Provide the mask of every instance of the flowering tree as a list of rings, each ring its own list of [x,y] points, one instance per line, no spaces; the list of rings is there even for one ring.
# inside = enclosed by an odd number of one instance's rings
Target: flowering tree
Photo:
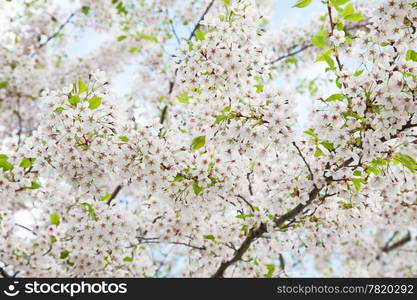
[[[275,1],[236,0],[70,1],[26,1],[8,0],[0,3],[1,10],[10,14],[3,17],[0,54],[0,269],[2,277],[90,277],[101,276],[153,277],[170,276],[197,277],[286,277],[314,268],[316,276],[413,276],[417,275],[415,229],[417,217],[417,148],[417,2],[413,0],[380,0],[374,1],[322,0],[322,9],[305,28],[294,26],[275,30],[269,25]],[[77,61],[67,55],[68,46],[82,48],[76,37],[87,30],[102,32],[109,40]],[[111,81],[126,66],[134,67],[133,89],[122,96],[114,94]],[[313,0],[294,0],[294,10],[308,10]],[[303,110],[309,110],[306,118],[297,116]],[[23,222],[30,215],[30,226]],[[314,67],[316,78],[309,77]]]

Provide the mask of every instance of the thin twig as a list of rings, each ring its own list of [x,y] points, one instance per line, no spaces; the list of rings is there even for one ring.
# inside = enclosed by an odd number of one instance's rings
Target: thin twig
[[[71,20],[75,15],[75,14],[73,11],[68,17],[65,22],[60,25],[57,31],[47,38],[47,40],[40,44],[38,48],[40,49],[41,48],[45,46],[53,39],[58,36],[58,35]]]
[[[238,194],[238,195],[235,196],[239,198],[242,200],[249,206],[253,213],[254,211],[255,213],[255,210],[252,204],[242,196]]]
[[[36,232],[28,227],[25,226],[18,223],[15,223],[15,225],[23,229],[24,229],[29,232],[36,236],[38,235],[37,232]]]
[[[118,185],[115,189],[110,197],[107,202],[107,205],[110,205],[111,203],[117,196],[121,190],[122,189],[122,185]]]
[[[191,40],[194,36],[196,31],[199,27],[201,22],[209,11],[213,5],[214,4],[214,0],[212,0],[209,4],[206,9],[203,13],[194,27],[188,39]]]
[[[301,151],[295,142],[292,143],[295,148],[296,148],[299,155],[302,159],[307,167],[309,172],[311,176],[311,180],[314,180],[314,175],[310,167],[310,166],[303,155]]]
[[[289,53],[285,55],[283,55],[277,58],[270,62],[270,64],[273,64],[278,62],[289,57],[296,55],[314,46],[312,44],[308,44],[308,45],[301,46],[301,48],[295,51]]]

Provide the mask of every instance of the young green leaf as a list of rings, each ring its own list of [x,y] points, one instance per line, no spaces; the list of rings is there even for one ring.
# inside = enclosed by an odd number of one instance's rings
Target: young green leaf
[[[24,168],[30,168],[35,160],[37,159],[35,158],[23,158],[20,163],[19,166],[19,167]]]
[[[52,225],[56,225],[57,227],[60,223],[60,216],[58,214],[54,213],[53,212],[50,216],[50,224]]]
[[[57,107],[54,111],[55,113],[60,114],[64,109],[64,107]]]
[[[199,182],[194,182],[192,185],[193,190],[196,196],[200,195],[203,190],[203,187],[199,186],[198,183]]]
[[[341,101],[346,97],[342,94],[334,94],[330,96],[323,101],[328,102],[330,102],[338,100],[339,101]]]
[[[119,139],[123,142],[127,143],[129,141],[128,137],[124,136],[119,136]]]
[[[295,7],[302,8],[307,6],[311,4],[312,2],[312,0],[298,0],[300,1],[296,1],[298,2],[292,6]]]
[[[408,50],[406,54],[406,61],[411,61],[409,60],[417,62],[417,52],[413,50]]]
[[[85,207],[86,207],[89,214],[91,218],[95,221],[99,220],[98,219],[98,218],[92,205],[86,202],[80,204]]]
[[[201,148],[205,145],[206,141],[206,137],[204,136],[200,136],[195,138],[192,140],[192,148],[193,150],[197,150]]]
[[[39,189],[41,186],[38,182],[32,181],[30,186],[25,186],[24,188],[31,190]]]
[[[176,97],[180,102],[185,103],[189,103],[189,100],[192,99],[192,96],[189,96],[187,92],[183,92],[179,94]]]
[[[77,105],[80,101],[80,99],[78,95],[72,95],[74,96],[70,96],[68,100],[69,103],[74,106],[78,106]]]
[[[2,89],[7,88],[8,84],[8,81],[1,81],[0,84],[0,89]]]
[[[311,41],[314,46],[319,47],[325,47],[328,45],[327,40],[327,34],[322,28],[318,33],[314,35]]]
[[[87,87],[83,81],[80,79],[82,78],[78,78],[78,83],[77,81],[78,87],[78,93],[81,94],[87,91]]]
[[[195,36],[197,40],[202,41],[205,39],[205,33],[200,30],[201,29],[197,29],[195,32]]]
[[[97,108],[101,105],[102,102],[102,98],[97,96],[93,96],[89,101],[89,109],[93,110]]]

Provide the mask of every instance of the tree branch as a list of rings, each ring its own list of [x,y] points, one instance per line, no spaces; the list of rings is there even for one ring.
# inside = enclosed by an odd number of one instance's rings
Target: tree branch
[[[314,46],[311,44],[307,44],[309,45],[305,45],[301,46],[301,48],[295,51],[289,53],[285,55],[283,55],[277,58],[270,62],[270,64],[273,64],[278,62],[289,57],[296,55]],[[297,47],[296,45],[294,48]]]
[[[303,155],[301,151],[295,142],[292,143],[295,148],[296,148],[299,155],[302,159],[307,167],[309,172],[311,176],[311,180],[314,180],[314,175],[312,171],[310,166]]]
[[[7,265],[2,266],[4,267],[0,267],[0,275],[4,278],[9,278],[7,279],[15,278],[18,273],[19,272],[15,272],[13,275],[8,273],[5,269],[6,266],[7,268]]]
[[[227,268],[236,262],[241,260],[243,256],[249,248],[253,242],[257,240],[260,237],[266,232],[267,232],[267,228],[265,224],[261,223],[256,229],[252,229],[239,248],[235,252],[234,256],[229,260],[222,263],[212,277],[213,278],[221,278],[224,276],[224,272],[228,269]]]
[[[194,36],[196,31],[199,27],[201,22],[209,11],[213,5],[214,4],[214,0],[212,0],[207,7],[203,13],[194,27],[188,39],[191,40]]]
[[[107,205],[110,205],[111,203],[117,196],[121,190],[122,189],[122,185],[118,185],[115,189],[110,197],[107,202]]]
[[[391,242],[396,235],[395,233],[385,245],[382,249],[382,252],[388,253],[402,246],[410,241],[411,241],[411,235],[410,231],[407,231],[407,234],[402,238],[396,242],[390,245]]]
[[[57,31],[50,36],[48,37],[46,41],[40,44],[38,48],[40,49],[45,46],[53,39],[58,36],[58,35],[71,20],[75,15],[75,14],[73,11],[68,17],[65,22],[60,25]]]

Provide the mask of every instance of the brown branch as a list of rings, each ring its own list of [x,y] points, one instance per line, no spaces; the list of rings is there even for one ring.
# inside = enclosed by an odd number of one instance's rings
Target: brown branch
[[[253,213],[254,211],[255,213],[255,210],[252,204],[245,198],[239,194],[235,196],[239,198],[242,200],[249,206]]]
[[[252,184],[250,178],[250,177],[253,173],[253,171],[252,169],[250,173],[249,171],[246,175],[246,176],[248,183],[248,189],[251,196],[253,196],[253,191]]]
[[[270,64],[274,64],[280,61],[285,59],[296,55],[308,49],[313,47],[313,45],[311,44],[306,44],[302,45],[294,45],[288,49],[294,49],[298,47],[301,47],[297,50],[295,50],[279,57],[271,61]],[[352,30],[355,30],[360,29],[367,26],[369,24],[367,21],[359,24],[355,24],[354,26],[347,27],[346,30],[348,32]]]
[[[200,17],[198,21],[192,31],[189,37],[189,41],[190,40],[194,37],[196,31],[199,27],[201,22],[214,4],[214,0],[212,0],[203,13]],[[167,113],[168,111],[168,104],[167,104],[162,108],[161,113],[160,120],[160,124],[162,124],[165,122]],[[170,80],[168,95],[172,94],[175,84],[175,79],[171,81]],[[175,76],[176,76],[178,69],[176,69],[175,72]],[[173,26],[172,22],[170,19],[171,25],[172,26]],[[159,134],[160,136],[162,131],[162,129]],[[175,35],[175,30],[174,33]]]
[[[6,266],[7,268],[7,265],[2,266],[4,267],[0,267],[0,274],[3,278],[7,278],[9,279],[17,277],[15,276],[20,272],[18,271],[13,274],[13,275],[8,273],[5,269]]]
[[[65,22],[60,25],[57,31],[47,38],[47,40],[39,45],[39,49],[45,46],[53,39],[58,36],[58,35],[71,20],[75,15],[75,14],[73,11],[66,20]]]
[[[255,229],[250,230],[249,234],[245,239],[241,245],[234,254],[232,258],[229,260],[222,263],[212,277],[213,278],[221,278],[224,276],[224,272],[226,271],[228,267],[237,262],[241,260],[243,256],[249,248],[253,242],[260,238],[266,231],[267,233],[267,229],[266,224],[262,223]]]
[[[237,262],[241,260],[244,253],[248,250],[252,243],[262,236],[263,234],[267,232],[267,228],[265,224],[261,223],[257,228],[251,229],[248,235],[242,243],[231,259],[223,262],[221,264],[212,277],[215,278],[220,278],[224,276],[224,273],[228,267]],[[317,198],[321,190],[326,186],[324,185],[319,188],[316,185],[310,193],[308,201],[304,204],[299,204],[291,210],[285,214],[279,217],[274,219],[275,227],[281,228],[288,221],[295,218],[298,215]],[[347,166],[354,160],[350,157],[340,165],[337,170]],[[332,178],[327,176],[326,180],[326,184],[332,183]]]
[[[207,7],[203,13],[194,27],[188,39],[191,40],[194,36],[196,31],[199,27],[201,22],[209,11],[213,5],[214,4],[214,0],[212,0]]]
[[[402,238],[396,242],[390,245],[390,243],[395,236],[395,235],[390,239],[382,249],[382,252],[388,253],[402,246],[410,241],[411,241],[411,235],[410,231],[407,231],[407,234]]]
[[[314,180],[314,175],[312,171],[310,166],[303,155],[300,149],[295,142],[292,143],[293,145],[296,149],[299,155],[302,159],[307,167],[309,172],[311,176],[311,180]]]
[[[18,131],[17,135],[18,133],[18,147],[20,146],[21,142],[21,137],[23,129],[22,121],[23,123],[23,121],[21,116],[19,112],[20,111],[15,110],[13,111],[16,116],[17,116],[18,120],[18,127],[19,127]]]
[[[36,236],[38,235],[36,231],[33,230],[26,226],[22,225],[18,223],[15,223],[16,226],[26,230],[27,231],[31,233]]]
[[[278,62],[284,59],[288,58],[292,56],[294,56],[314,46],[311,44],[307,44],[309,45],[305,45],[301,46],[301,48],[297,50],[281,56],[271,61],[270,64],[273,64]],[[294,46],[294,48],[296,47],[298,46]]]
[[[167,241],[161,241],[157,239],[159,238],[139,238],[139,243],[138,245],[130,246],[133,247],[143,244],[164,244],[180,245],[188,247],[193,249],[200,250],[206,250],[206,247],[193,245],[189,243],[182,242],[178,242],[174,241],[175,242]]]
[[[122,185],[118,185],[115,189],[110,197],[107,202],[107,205],[110,205],[111,203],[117,196],[121,190],[122,189]]]

